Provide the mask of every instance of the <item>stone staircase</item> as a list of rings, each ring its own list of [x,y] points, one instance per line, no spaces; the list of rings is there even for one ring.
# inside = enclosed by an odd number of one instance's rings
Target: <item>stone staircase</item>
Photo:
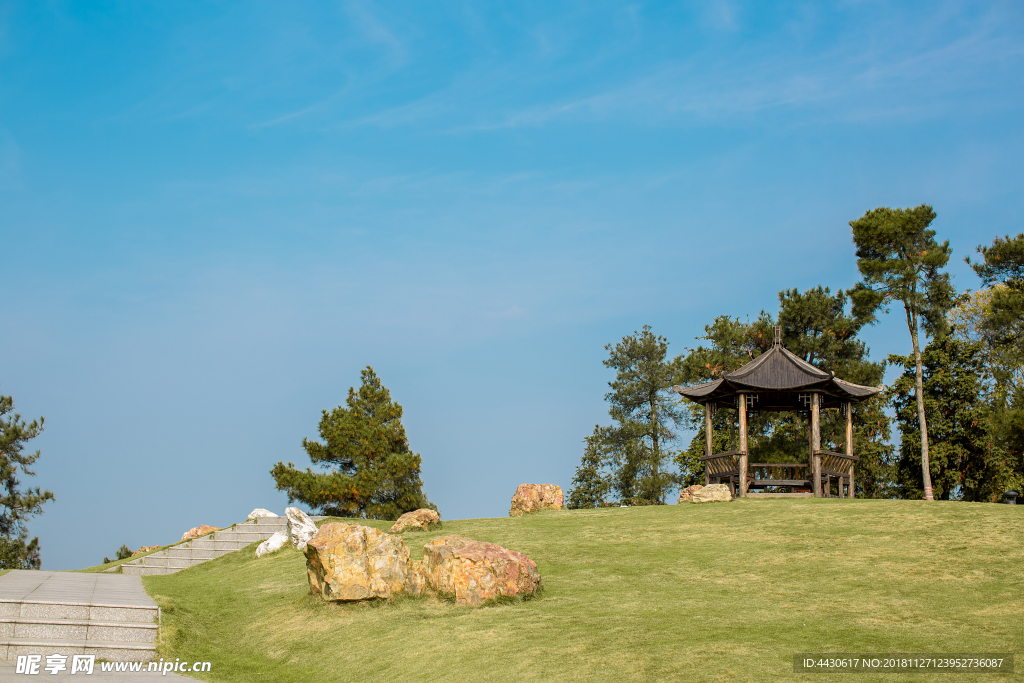
[[[120,565],[121,573],[133,575],[147,575],[170,574],[241,549],[254,542],[266,540],[277,531],[287,533],[287,517],[259,517],[212,533],[139,558]]]
[[[20,655],[42,655],[44,667],[48,655],[66,655],[67,674],[72,669],[72,655],[90,655],[110,661],[148,661],[156,658],[155,642],[158,634],[160,613],[157,604],[144,592],[139,578],[112,575],[65,572],[14,570],[0,578],[0,659],[13,660]]]

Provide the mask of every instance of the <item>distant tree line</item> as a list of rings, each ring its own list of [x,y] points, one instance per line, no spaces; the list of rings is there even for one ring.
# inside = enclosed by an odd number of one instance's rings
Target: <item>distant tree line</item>
[[[939,243],[930,225],[937,215],[929,205],[905,209],[877,208],[850,223],[862,280],[846,291],[821,286],[802,292],[792,288],[780,292],[778,312],[761,311],[753,320],[721,315],[705,326],[699,345],[674,358],[668,357],[668,340],[645,327],[610,346],[604,364],[617,372],[606,397],[611,425],[598,425],[584,440],[584,450],[567,498],[570,508],[620,504],[663,504],[670,489],[704,482],[704,409],[671,392],[672,385],[691,385],[711,381],[746,364],[773,346],[773,326],[780,326],[785,347],[804,360],[847,381],[872,387],[881,383],[887,367],[897,367],[901,374],[885,392],[852,407],[857,463],[856,496],[1000,502],[1004,491],[1024,486],[1024,234],[995,239],[991,245],[978,247],[976,260],[966,259],[984,283],[982,290],[957,292],[946,269],[951,253],[948,241]],[[752,412],[747,425],[752,462],[806,462],[808,419],[798,413]],[[859,334],[893,306],[903,309],[910,338],[909,354],[873,360]],[[713,416],[714,452],[736,450],[738,438],[733,411],[718,411]],[[845,417],[825,410],[821,427],[822,448],[838,450],[844,439]],[[697,432],[688,444],[679,439],[683,429]]]

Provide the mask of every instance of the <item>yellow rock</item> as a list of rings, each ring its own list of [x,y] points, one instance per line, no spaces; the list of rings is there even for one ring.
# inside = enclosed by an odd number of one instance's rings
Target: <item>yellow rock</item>
[[[564,498],[561,487],[549,484],[542,485],[530,484],[521,484],[518,488],[511,501],[510,516],[517,517],[527,513],[542,509],[562,510]]]
[[[495,544],[475,541],[461,536],[451,535],[432,540],[424,548],[423,569],[428,583],[436,591],[455,596],[458,605],[478,605],[497,596],[532,595],[540,588],[540,577],[534,561],[521,553],[507,549]]]
[[[307,558],[307,574],[311,592],[329,601],[353,601],[374,598],[388,598],[404,592],[415,594],[421,592],[424,582],[422,570],[418,570],[410,560],[410,554],[401,538],[366,526],[330,523],[322,526],[317,533],[308,543],[304,551]]]
[[[441,524],[439,513],[433,510],[427,509],[419,509],[414,511],[408,512],[400,516],[393,526],[389,529],[389,533],[398,533],[405,530],[427,530],[433,526],[440,526]]]

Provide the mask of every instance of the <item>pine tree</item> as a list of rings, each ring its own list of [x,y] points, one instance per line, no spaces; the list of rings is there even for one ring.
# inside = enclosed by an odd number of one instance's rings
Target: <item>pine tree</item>
[[[115,559],[113,560],[104,556],[102,564],[107,564],[114,561],[128,559],[132,557],[134,553],[126,544],[123,544],[118,550]]]
[[[403,410],[392,398],[370,366],[361,372],[362,383],[359,389],[350,388],[346,404],[329,411],[323,410],[318,429],[323,442],[304,439],[302,444],[314,465],[328,467],[328,472],[315,472],[310,468],[299,470],[291,463],[278,462],[271,471],[278,490],[287,491],[290,502],[298,500],[326,515],[372,519],[395,519],[403,513],[422,508],[437,509],[423,494],[420,476],[421,456],[410,450],[405,430],[401,422]]]
[[[669,393],[674,381],[675,369],[666,359],[668,343],[664,337],[653,335],[650,326],[644,326],[641,331],[625,337],[616,346],[606,345],[610,357],[603,364],[616,370],[616,379],[608,384],[612,390],[604,396],[610,406],[609,414],[616,424],[603,432],[603,444],[609,454],[615,474],[613,485],[622,499],[644,504],[661,504],[675,479],[664,467],[674,454],[669,447],[675,436],[674,426],[683,418],[677,396]]]
[[[39,459],[40,452],[24,454],[24,445],[43,431],[44,418],[27,423],[17,413],[13,413],[14,403],[11,396],[0,396],[0,480],[3,490],[0,500],[0,569],[37,569],[41,567],[40,549],[38,536],[28,541],[27,521],[32,517],[42,513],[44,504],[54,499],[54,494],[36,487],[22,491],[18,472],[26,476],[35,476],[29,467]]]
[[[670,447],[675,438],[674,428],[682,417],[677,399],[669,393],[675,372],[674,364],[666,361],[668,340],[652,333],[649,325],[625,337],[616,346],[606,345],[610,357],[603,362],[605,366],[616,370],[616,378],[608,384],[612,390],[605,395],[613,425],[595,428],[594,433],[586,439],[586,449],[573,481],[574,488],[570,491],[569,505],[575,507],[591,507],[603,504],[607,495],[613,490],[622,501],[637,504],[663,504],[666,493],[675,482],[675,478],[665,467],[675,453]]]
[[[945,316],[953,302],[953,289],[948,274],[942,271],[948,262],[951,252],[948,241],[940,244],[935,240],[935,231],[928,228],[936,216],[931,206],[921,205],[911,209],[876,208],[850,223],[858,259],[857,264],[863,279],[852,292],[857,317],[873,320],[875,311],[897,300],[903,304],[915,362],[916,381],[915,388],[921,449],[920,456],[925,500],[933,500],[933,488],[930,480],[928,428],[923,393],[920,330],[934,337],[944,333],[946,323]]]
[[[594,433],[585,439],[586,446],[580,464],[576,469],[572,483],[572,487],[568,493],[566,506],[571,509],[603,507],[606,503],[611,487],[611,477],[608,471],[609,461],[605,446],[605,432],[609,429],[595,426]]]

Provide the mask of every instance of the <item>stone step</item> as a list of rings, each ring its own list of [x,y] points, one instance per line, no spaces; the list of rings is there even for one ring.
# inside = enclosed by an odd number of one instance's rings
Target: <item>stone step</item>
[[[155,557],[150,557],[142,558],[139,563],[140,566],[161,567],[175,567],[183,569],[205,562],[213,558],[200,558],[194,559],[190,558],[170,557]]]
[[[125,564],[121,566],[123,574],[127,575],[142,576],[171,574],[187,567],[163,567],[143,565],[131,565]]]
[[[143,643],[65,638],[0,638],[0,659],[12,660],[21,655],[41,655],[59,654],[68,656],[85,654],[109,661],[148,661],[156,659],[156,649],[154,643]]]
[[[233,551],[244,547],[254,541],[244,541],[236,539],[225,539],[215,540],[211,538],[205,539],[198,539],[192,542],[189,548],[195,550],[212,550],[216,551],[223,550]],[[162,553],[168,551],[161,551],[158,553],[154,553],[154,555]]]
[[[237,550],[237,547],[223,548],[218,549],[210,548],[186,548],[177,547],[167,549],[161,556],[172,558],[209,560]],[[138,558],[143,562],[148,557]]]
[[[14,570],[0,577],[0,659],[15,659],[20,655],[91,655],[113,661],[142,661],[156,658],[155,642],[159,632],[160,609],[146,593],[138,578],[69,572]]]
[[[243,525],[267,527],[280,526],[287,526],[287,517],[276,517],[272,518],[262,517],[245,521],[238,524],[235,526],[241,526]]]
[[[287,532],[287,517],[262,517],[245,521],[209,534],[125,563],[120,565],[121,573],[133,575],[159,575],[170,574],[244,548],[254,543],[267,540],[276,532]],[[314,520],[324,519],[315,516]]]
[[[218,531],[213,534],[213,541],[231,541],[249,543],[266,540],[275,532],[249,532],[227,531]]]
[[[0,618],[0,639],[8,638],[84,640],[91,641],[111,641],[141,643],[153,643],[156,639],[159,626],[155,623],[110,622],[90,620],[60,619],[35,619],[20,617],[13,618]]]
[[[136,606],[89,604],[85,603],[0,600],[0,619],[56,619],[89,620],[108,622],[153,624],[159,621],[159,608],[155,606]]]

